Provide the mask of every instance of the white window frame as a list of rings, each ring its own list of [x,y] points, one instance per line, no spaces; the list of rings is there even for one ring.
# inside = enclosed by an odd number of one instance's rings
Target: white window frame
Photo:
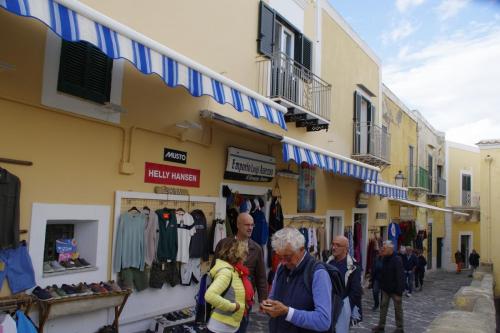
[[[463,199],[462,191],[464,190],[462,188],[463,182],[462,183],[463,175],[467,175],[470,176],[471,190],[470,188],[471,194],[471,202],[472,200],[472,196],[473,190],[472,192],[473,186],[473,176],[471,171],[462,169],[461,171],[460,169],[459,190],[460,196],[459,198],[461,207],[462,206],[464,206]]]
[[[295,33],[281,22],[278,20],[275,21],[276,26],[279,30],[279,52],[280,52],[284,54],[288,57],[292,59],[294,59],[295,55],[294,53],[295,49],[295,44],[294,46],[295,38]],[[291,54],[287,54],[286,51],[285,38],[285,33],[289,34],[291,37]]]
[[[105,106],[91,101],[58,91],[57,89],[62,39],[50,30],[48,29],[45,47],[45,56],[43,72],[41,103],[46,106],[89,117],[118,124],[120,123],[120,113]],[[122,104],[122,90],[124,70],[124,59],[113,60],[113,62],[110,97],[110,103],[119,106]]]

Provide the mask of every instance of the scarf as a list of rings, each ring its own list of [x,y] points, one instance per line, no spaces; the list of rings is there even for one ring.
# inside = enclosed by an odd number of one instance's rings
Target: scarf
[[[243,283],[243,284],[245,291],[245,302],[246,304],[245,315],[247,312],[249,308],[250,310],[253,305],[254,291],[253,286],[248,277],[249,275],[249,269],[244,265],[241,262],[234,265],[233,266],[238,273]]]

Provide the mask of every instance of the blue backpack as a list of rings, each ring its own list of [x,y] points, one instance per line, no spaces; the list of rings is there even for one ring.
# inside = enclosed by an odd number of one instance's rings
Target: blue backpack
[[[318,269],[325,269],[329,275],[332,285],[332,302],[331,325],[327,332],[335,332],[335,327],[343,307],[343,300],[345,289],[344,280],[340,272],[337,268],[332,265],[325,263],[321,261],[311,260],[305,268],[304,273],[304,282],[306,289],[308,293],[312,294],[312,285],[314,272]]]

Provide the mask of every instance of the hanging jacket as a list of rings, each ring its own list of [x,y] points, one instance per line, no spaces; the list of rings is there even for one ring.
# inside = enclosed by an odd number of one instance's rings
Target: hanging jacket
[[[271,236],[277,231],[283,228],[284,226],[284,218],[281,204],[278,198],[277,197],[273,197],[270,207],[269,226],[269,235]]]
[[[194,222],[194,228],[196,229],[196,233],[192,237],[189,250],[191,258],[201,258],[205,261],[207,261],[209,257],[208,240],[208,236],[207,223],[205,215],[202,210],[196,209],[191,212]]]
[[[269,230],[265,215],[260,209],[258,209],[252,213],[252,218],[253,216],[255,226],[254,227],[251,238],[256,242],[261,245],[262,245],[266,244],[269,236]]]

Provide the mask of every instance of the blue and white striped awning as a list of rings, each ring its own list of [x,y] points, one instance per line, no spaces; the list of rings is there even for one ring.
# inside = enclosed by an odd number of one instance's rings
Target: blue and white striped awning
[[[221,104],[229,103],[239,112],[248,111],[256,118],[264,118],[286,130],[284,115],[286,108],[243,86],[205,67],[153,40],[75,0],[0,0],[0,6],[15,14],[35,18],[41,21],[62,38],[69,41],[88,41],[100,49],[112,59],[125,58],[144,74],[156,74],[160,76],[168,87],[184,86],[193,97],[208,95]]]
[[[371,195],[378,195],[389,198],[394,199],[401,199],[406,200],[408,197],[408,189],[406,188],[400,187],[393,185],[381,182],[375,183],[368,181],[364,185],[364,192]]]
[[[342,175],[353,177],[364,180],[377,181],[379,170],[378,168],[328,151],[287,137],[283,137],[283,159],[285,162],[292,160],[299,164],[304,162],[311,166],[316,166],[322,169],[327,170]]]

